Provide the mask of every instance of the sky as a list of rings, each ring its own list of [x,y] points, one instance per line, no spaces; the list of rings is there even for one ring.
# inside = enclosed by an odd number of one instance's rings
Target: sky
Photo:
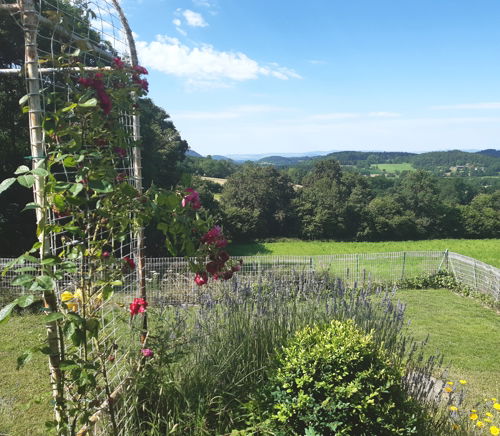
[[[169,113],[178,130],[193,150],[203,155],[304,153],[314,151],[360,150],[425,152],[435,150],[500,148],[500,2],[495,0],[280,0],[121,0],[136,38],[140,61],[149,71],[150,97]]]

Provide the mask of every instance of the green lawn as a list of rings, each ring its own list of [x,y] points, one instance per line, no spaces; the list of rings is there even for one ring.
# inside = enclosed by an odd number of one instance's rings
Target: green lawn
[[[408,163],[402,163],[398,164],[375,164],[371,166],[382,171],[384,171],[384,170],[389,173],[392,173],[406,171],[410,171],[415,170],[415,169],[412,164]]]
[[[16,358],[24,351],[38,344],[45,336],[45,329],[40,315],[26,315],[22,316],[14,316],[6,323],[0,325],[0,368],[2,368],[2,381],[0,385],[0,435],[19,436],[34,435],[46,435],[44,425],[47,420],[52,418],[52,410],[50,404],[50,389],[47,357],[41,354],[35,354],[32,360],[23,368],[16,370]]]
[[[439,239],[433,240],[411,241],[365,242],[306,241],[290,239],[273,242],[259,242],[235,244],[231,244],[229,250],[232,256],[259,255],[302,255],[306,256],[336,254],[347,254],[412,251],[423,251],[430,250],[443,251],[447,249],[479,260],[500,268],[500,239],[483,239],[479,240],[465,239]]]
[[[476,300],[458,295],[444,289],[436,290],[406,290],[398,291],[397,296],[400,300],[407,304],[406,318],[410,320],[409,330],[416,340],[423,340],[429,335],[428,352],[440,351],[445,357],[445,363],[450,365],[448,379],[456,382],[461,379],[466,379],[469,399],[473,401],[481,401],[485,398],[500,397],[500,349],[499,345],[500,331],[500,315],[493,310],[484,307]]]

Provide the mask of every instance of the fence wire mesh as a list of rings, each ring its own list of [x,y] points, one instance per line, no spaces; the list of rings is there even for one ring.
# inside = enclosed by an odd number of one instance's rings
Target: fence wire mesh
[[[222,291],[230,291],[233,285],[233,280],[254,281],[269,273],[284,274],[295,273],[320,273],[327,272],[351,286],[376,285],[380,283],[395,283],[399,280],[434,274],[441,270],[450,272],[458,281],[482,293],[490,295],[498,302],[500,295],[500,269],[463,255],[451,252],[435,251],[347,254],[312,256],[254,256],[242,257],[243,263],[241,271],[230,281],[211,281],[203,287],[197,286],[193,280],[193,274],[189,268],[189,259],[179,258],[146,258],[145,264],[148,298],[152,304],[195,304],[207,294]],[[3,295],[18,295],[23,290],[10,284],[15,275],[14,269],[5,276],[0,278],[0,285]],[[113,297],[115,303],[125,303],[135,296],[135,290],[130,286],[123,286]],[[11,259],[0,259],[1,269]]]

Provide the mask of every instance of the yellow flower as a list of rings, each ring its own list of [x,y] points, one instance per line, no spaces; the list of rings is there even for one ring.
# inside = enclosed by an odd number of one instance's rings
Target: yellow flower
[[[499,428],[495,426],[492,426],[491,425],[490,430],[491,435],[492,435],[496,436],[500,434],[500,430]]]
[[[450,405],[449,410],[453,411],[457,411],[459,409],[455,406],[451,406]]]
[[[468,382],[465,380],[459,380],[459,383],[463,385],[464,385]]]
[[[500,403],[494,403],[493,408],[497,410],[500,410]]]
[[[478,411],[475,409],[471,409],[472,414],[473,413],[476,413]]]
[[[497,399],[493,397],[492,399],[491,397],[491,401],[496,402],[497,402]]]
[[[486,418],[483,420],[488,423],[492,423],[494,421],[490,420],[492,419]]]
[[[66,291],[61,294],[61,300],[64,302],[68,301],[74,298],[74,296],[71,292],[67,291]]]
[[[455,383],[451,381],[448,381],[447,383],[448,385],[452,385]]]
[[[74,295],[74,297],[80,300],[80,301],[84,301],[83,300],[82,290],[78,288],[75,292]]]
[[[472,420],[476,420],[478,419],[478,415],[476,413],[472,413],[470,416],[471,421]]]
[[[445,387],[444,390],[445,392],[449,393],[453,391],[450,387]]]
[[[485,424],[481,421],[478,421],[476,424],[476,426],[480,428],[484,427]]]
[[[489,412],[486,412],[485,415],[489,417],[493,417],[493,414]]]
[[[70,303],[66,303],[66,305],[69,311],[71,311],[76,312],[78,309],[78,303],[68,302]]]

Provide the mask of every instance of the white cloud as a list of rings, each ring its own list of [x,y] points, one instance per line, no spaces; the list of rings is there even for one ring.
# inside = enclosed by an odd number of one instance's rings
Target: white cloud
[[[176,18],[172,21],[173,24],[178,27],[182,25],[180,24],[182,24],[180,19]]]
[[[205,20],[201,14],[188,9],[187,9],[182,12],[187,24],[192,27],[204,27],[208,26],[208,24]]]
[[[269,76],[284,80],[291,78],[301,78],[298,74],[292,70],[273,64],[264,66],[240,52],[224,51],[218,51],[213,46],[206,44],[196,47],[190,47],[181,43],[178,39],[162,35],[157,35],[156,40],[150,42],[138,41],[137,44],[142,63],[149,68],[186,79],[190,84],[204,86],[208,84],[216,86],[227,86],[227,81],[235,82],[256,79],[262,76]]]
[[[500,102],[484,102],[480,103],[476,103],[462,104],[450,105],[434,106],[430,109],[437,110],[446,110],[450,109],[469,110],[497,109],[500,109]]]

